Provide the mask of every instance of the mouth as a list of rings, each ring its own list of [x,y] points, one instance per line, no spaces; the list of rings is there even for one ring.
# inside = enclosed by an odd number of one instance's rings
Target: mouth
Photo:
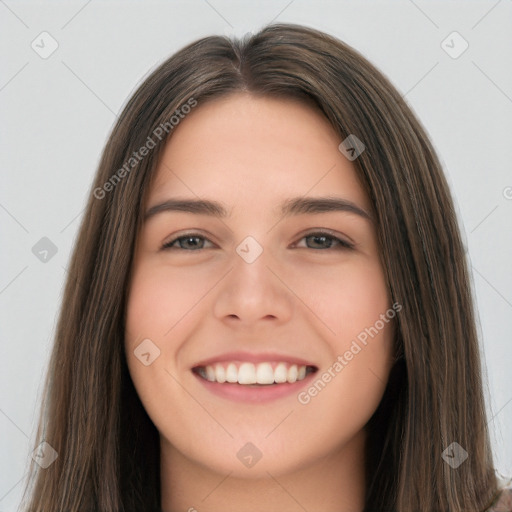
[[[259,403],[279,398],[299,391],[318,370],[316,366],[299,362],[273,360],[254,362],[234,359],[229,361],[219,361],[198,365],[192,368],[192,372],[209,391],[219,396],[237,401],[253,403]]]
[[[257,363],[233,361],[226,363],[219,363],[203,366],[198,366],[193,368],[193,372],[209,382],[215,382],[221,384],[228,383],[246,386],[269,386],[287,383],[292,384],[303,380],[310,374],[315,372],[317,368],[311,365],[301,365],[284,362],[265,362]]]

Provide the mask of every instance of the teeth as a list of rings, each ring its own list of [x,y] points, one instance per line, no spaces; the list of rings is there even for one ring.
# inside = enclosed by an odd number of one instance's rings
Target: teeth
[[[253,363],[242,363],[238,371],[238,384],[256,384],[256,369]]]
[[[259,384],[265,384],[265,385],[274,383],[274,372],[271,365],[268,363],[262,363],[257,366],[256,373],[256,382]]]
[[[212,381],[216,381],[216,377],[214,368],[211,366],[207,366],[206,369],[206,376],[207,380]]]
[[[298,370],[297,365],[292,365],[289,369],[287,378],[288,382],[289,382],[293,383],[297,381],[298,374]]]
[[[222,383],[226,382],[226,373],[225,368],[221,365],[216,365],[215,368],[215,380],[220,383]]]
[[[303,365],[289,364],[282,362],[275,364],[269,362],[265,362],[257,364],[246,362],[236,364],[232,362],[226,365],[219,363],[200,368],[199,373],[202,377],[212,382],[225,383],[223,382],[236,383],[243,385],[250,385],[255,384],[266,385],[286,383],[292,383],[303,380],[306,376],[312,370]]]
[[[232,363],[230,363],[227,368],[226,371],[226,378],[227,382],[231,383],[235,383],[238,382],[238,371],[236,365]]]
[[[279,363],[274,371],[274,381],[277,383],[283,383],[287,381],[287,368],[285,364],[283,363]]]

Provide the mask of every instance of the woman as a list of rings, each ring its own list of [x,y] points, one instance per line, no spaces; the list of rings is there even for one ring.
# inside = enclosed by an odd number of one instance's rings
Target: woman
[[[438,160],[422,127],[390,82],[352,48],[325,34],[299,25],[271,25],[242,42],[210,36],[187,46],[157,68],[133,95],[120,117],[105,148],[73,255],[51,363],[39,435],[55,452],[56,460],[35,474],[26,511],[179,511],[255,510],[388,511],[465,511],[512,510],[494,472],[483,398],[478,345],[467,265],[450,194]]]

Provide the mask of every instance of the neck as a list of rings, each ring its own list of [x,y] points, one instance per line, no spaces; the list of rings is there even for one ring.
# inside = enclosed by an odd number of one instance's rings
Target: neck
[[[305,467],[284,472],[273,472],[271,467],[259,478],[244,478],[236,476],[236,470],[222,474],[186,457],[175,449],[168,441],[161,437],[161,484],[162,512],[224,512],[228,510],[237,510],[237,512],[259,512],[263,510],[278,510],[282,512],[299,512],[317,510],[324,512],[360,512],[364,509],[365,477],[364,458],[365,432],[362,431],[336,452],[317,460]]]

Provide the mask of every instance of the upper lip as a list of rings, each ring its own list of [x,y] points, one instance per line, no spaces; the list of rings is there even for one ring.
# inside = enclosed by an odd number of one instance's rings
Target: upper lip
[[[239,352],[233,352],[225,353],[202,360],[193,365],[193,368],[202,367],[215,364],[215,363],[237,361],[257,363],[264,362],[286,362],[302,366],[310,366],[317,367],[312,363],[304,359],[289,355],[276,353],[266,352],[255,353],[243,352],[237,351]]]

